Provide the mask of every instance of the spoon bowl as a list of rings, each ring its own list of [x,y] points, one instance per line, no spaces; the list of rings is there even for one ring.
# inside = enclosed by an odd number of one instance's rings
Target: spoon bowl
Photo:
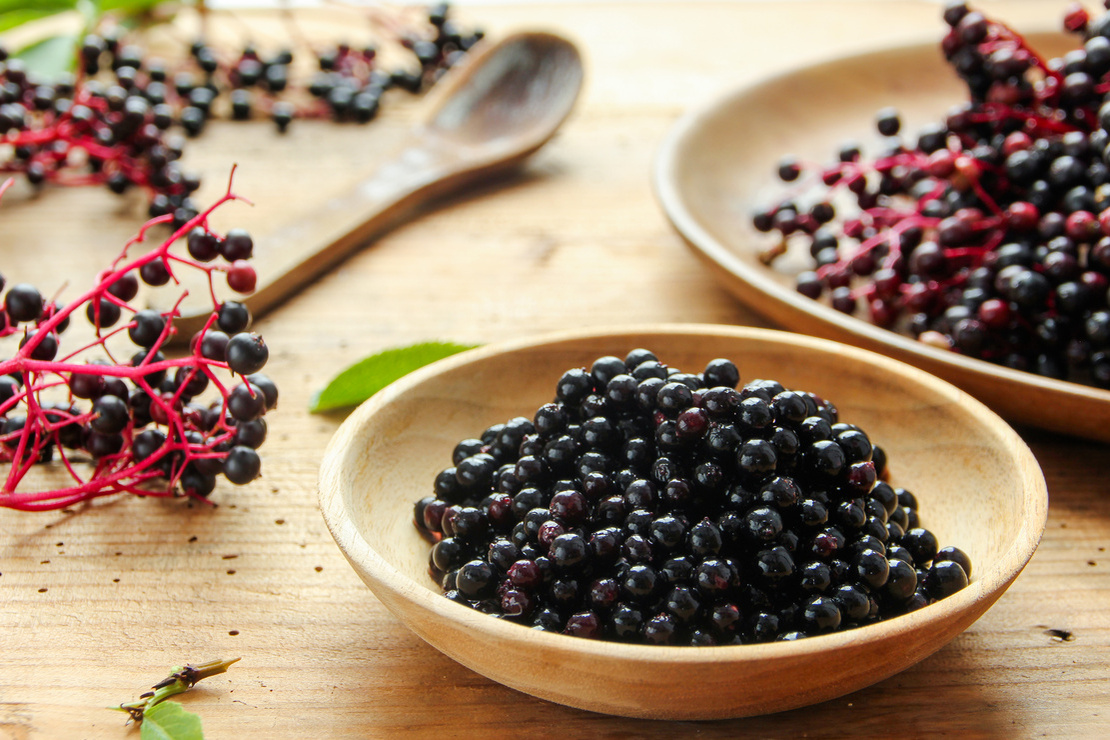
[[[361,247],[436,200],[477,181],[512,171],[550,139],[573,109],[584,78],[582,59],[576,47],[568,39],[546,32],[518,32],[495,43],[481,42],[431,90],[427,117],[389,159],[342,197],[331,200],[310,216],[284,225],[257,242],[255,250],[258,279],[256,291],[243,300],[257,318],[278,305],[281,301]],[[185,313],[175,321],[178,341],[188,341],[206,322],[209,312]]]
[[[582,79],[581,59],[575,47],[561,37],[549,33],[531,32],[510,36],[497,45],[482,49],[461,68],[457,77],[447,78],[436,88],[423,135],[440,137],[452,146],[483,148],[500,158],[509,148],[521,157],[527,156],[546,142],[573,107]]]
[[[353,568],[388,608],[424,640],[466,666],[509,687],[562,704],[615,715],[673,719],[716,719],[776,712],[827,700],[873,684],[929,656],[973,623],[1004,592],[1032,556],[1046,521],[1047,495],[1044,479],[1030,450],[1005,422],[957,388],[900,362],[870,352],[819,339],[750,328],[690,325],[606,328],[560,334],[471,350],[420,369],[372,397],[345,420],[326,450],[319,477],[320,506],[329,529]],[[668,647],[622,644],[540,632],[475,611],[446,599],[427,572],[430,546],[413,525],[413,503],[430,492],[437,473],[449,465],[455,443],[515,416],[528,415],[553,398],[556,382],[567,368],[588,366],[597,356],[623,355],[637,346],[651,349],[669,366],[696,370],[717,356],[736,360],[743,379],[774,378],[792,388],[811,391],[835,403],[844,421],[857,424],[887,451],[892,485],[906,487],[917,495],[922,525],[935,532],[942,545],[955,545],[969,554],[973,564],[971,584],[954,595],[914,612],[861,628],[789,642],[713,647]]]

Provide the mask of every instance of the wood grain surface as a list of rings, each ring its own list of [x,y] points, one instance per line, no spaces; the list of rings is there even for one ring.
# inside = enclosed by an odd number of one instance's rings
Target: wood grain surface
[[[940,36],[939,9],[930,2],[556,3],[467,6],[464,15],[495,33],[547,27],[577,39],[587,60],[587,89],[565,128],[518,179],[480,187],[392,233],[353,257],[258,324],[273,352],[267,369],[282,389],[263,456],[265,477],[243,488],[219,487],[216,509],[128,497],[52,514],[0,514],[0,739],[138,737],[109,706],[135,698],[177,663],[241,656],[228,673],[200,684],[181,701],[202,716],[208,737],[281,738],[417,736],[667,737],[810,736],[1104,736],[1110,723],[1110,452],[1105,445],[1019,428],[1044,469],[1050,496],[1048,527],[1036,556],[1003,598],[966,632],[921,664],[868,689],[806,709],[735,721],[678,724],[622,719],[560,707],[507,689],[458,665],[419,639],[388,613],[346,563],[321,520],[314,489],[321,456],[343,417],[308,415],[309,397],[343,367],[376,350],[433,338],[483,344],[571,326],[672,321],[766,325],[729,295],[672,232],[652,196],[648,172],[660,141],[683,111],[745,82],[826,57]],[[340,194],[387,155],[419,113],[419,103],[400,99],[371,127],[296,126],[282,139],[266,124],[215,127],[189,149],[188,163],[204,174],[203,202],[223,190],[232,161],[239,164],[235,189],[256,204],[227,208],[219,225],[248,227],[260,246],[288,220]],[[68,190],[33,198],[11,191],[0,209],[0,273],[42,286],[83,285],[119,248],[141,221],[136,209],[101,191]],[[1024,29],[1057,27],[1064,4],[1058,2],[982,3]],[[357,28],[340,10],[298,13],[302,27],[344,39]],[[272,14],[244,12],[228,23],[230,37],[256,32],[260,45],[282,29]]]

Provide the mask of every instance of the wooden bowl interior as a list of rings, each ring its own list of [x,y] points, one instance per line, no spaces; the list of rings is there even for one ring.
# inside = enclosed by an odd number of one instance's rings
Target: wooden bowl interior
[[[931,653],[986,609],[1025,565],[1043,528],[1046,505],[1043,480],[1028,449],[1002,421],[960,391],[912,368],[879,356],[815,339],[759,330],[718,327],[677,327],[564,338],[507,348],[482,348],[423,369],[371,399],[347,421],[328,450],[321,476],[321,497],[326,519],[351,562],[389,606],[405,612],[415,603],[426,618],[469,621],[474,640],[517,640],[559,653],[562,661],[617,660],[627,666],[642,657],[657,668],[670,662],[791,658],[820,653],[820,646],[851,651],[865,644],[870,633],[888,638],[903,624],[907,627],[891,664],[859,672],[853,685],[835,682],[792,694],[785,705],[760,696],[758,706],[734,696],[724,704],[693,706],[688,695],[672,703],[663,695],[650,706],[640,706],[626,695],[601,698],[587,681],[577,695],[572,687],[537,687],[514,681],[472,655],[469,667],[522,689],[577,706],[639,716],[702,717],[750,714],[813,702],[860,688]],[[857,423],[888,451],[894,484],[909,487],[920,499],[922,521],[944,543],[964,548],[974,562],[973,584],[965,591],[921,612],[870,628],[788,644],[715,648],[643,648],[546,635],[481,615],[443,599],[427,572],[429,545],[412,524],[413,502],[430,492],[434,475],[449,464],[454,443],[519,414],[529,416],[552,397],[561,372],[607,354],[623,355],[635,347],[648,347],[671,366],[697,371],[716,356],[736,360],[744,380],[774,378],[793,388],[817,393],[837,404],[843,420]],[[424,638],[466,663],[466,649],[436,642],[441,630],[409,622]],[[651,678],[638,674],[638,682],[663,686],[670,671],[657,669]]]
[[[704,110],[694,112],[679,124],[661,150],[656,170],[656,192],[669,218],[694,250],[733,293],[786,328],[862,346],[904,360],[959,385],[1008,418],[1053,429],[1110,441],[1110,427],[1099,420],[1110,416],[1110,391],[1040,377],[933,348],[801,296],[794,289],[794,275],[812,266],[804,249],[794,250],[768,267],[758,257],[776,238],[756,231],[751,223],[751,213],[786,197],[789,187],[775,176],[779,159],[789,153],[808,163],[829,164],[840,142],[857,140],[871,153],[881,144],[873,126],[876,111],[890,105],[902,112],[903,131],[911,137],[926,123],[936,121],[954,104],[966,99],[966,91],[942,58],[937,44],[922,44],[840,59],[786,74],[730,94]],[[1074,42],[1059,34],[1033,34],[1032,45],[1054,55],[1074,46]]]

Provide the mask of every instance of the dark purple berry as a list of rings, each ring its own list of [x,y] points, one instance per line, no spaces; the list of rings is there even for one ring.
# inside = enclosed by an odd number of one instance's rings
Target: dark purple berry
[[[230,369],[234,372],[243,375],[249,375],[259,371],[266,365],[269,355],[268,349],[260,335],[242,332],[233,336],[228,341],[226,352],[226,360]]]

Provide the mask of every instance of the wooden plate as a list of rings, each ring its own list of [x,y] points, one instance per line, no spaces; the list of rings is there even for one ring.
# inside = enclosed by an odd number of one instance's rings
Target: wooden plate
[[[680,325],[607,329],[561,334],[514,344],[482,347],[430,365],[398,381],[363,404],[341,426],[327,448],[318,480],[323,516],[346,558],[383,603],[423,639],[466,666],[505,685],[548,700],[598,712],[637,717],[699,719],[735,717],[773,712],[820,702],[878,682],[935,652],[984,613],[1020,572],[1033,553],[1046,522],[1047,494],[1044,479],[1030,450],[1006,423],[968,395],[935,377],[881,355],[815,338],[750,328]],[[736,360],[744,380],[774,378],[795,389],[815,392],[839,406],[841,419],[860,425],[887,451],[893,484],[907,487],[919,497],[922,524],[935,532],[942,544],[963,548],[973,560],[972,583],[957,594],[910,614],[859,629],[792,642],[724,647],[668,647],[627,645],[539,632],[482,614],[445,599],[427,573],[429,546],[412,523],[414,502],[430,492],[435,475],[449,464],[454,443],[517,415],[529,415],[553,397],[555,383],[567,368],[585,366],[604,354],[623,354],[636,347],[649,348],[670,366],[697,371],[716,356]]]
[[[940,120],[951,105],[966,99],[966,89],[944,61],[935,42],[848,57],[790,72],[736,91],[681,119],[661,148],[654,172],[655,191],[669,219],[696,254],[709,264],[715,276],[740,299],[785,328],[841,341],[881,352],[931,372],[963,388],[1011,421],[1110,442],[1110,392],[1081,384],[1050,379],[937,349],[842,313],[795,292],[793,275],[805,267],[783,260],[768,268],[757,257],[771,242],[751,226],[751,212],[782,197],[785,187],[776,177],[777,161],[787,153],[815,162],[828,162],[841,142],[852,139],[868,141],[876,111],[887,105],[902,111],[905,131],[914,132],[927,122]],[[1054,56],[1074,47],[1075,41],[1058,34],[1030,34],[1032,46]]]

